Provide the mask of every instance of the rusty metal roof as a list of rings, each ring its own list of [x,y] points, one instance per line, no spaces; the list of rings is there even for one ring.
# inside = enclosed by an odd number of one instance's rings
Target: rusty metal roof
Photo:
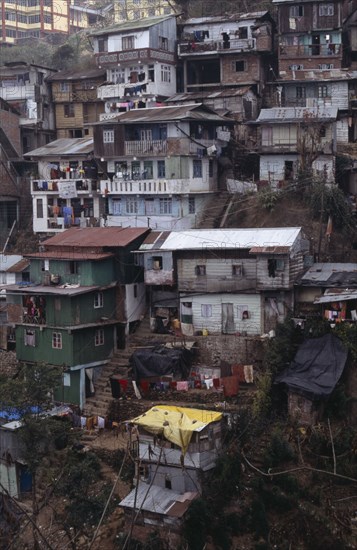
[[[116,123],[130,124],[163,122],[180,121],[184,120],[189,121],[197,121],[202,122],[209,121],[224,124],[234,123],[235,121],[217,114],[214,110],[202,104],[193,103],[185,105],[160,107],[140,109],[135,109],[122,113],[118,113],[117,117],[108,120],[95,123],[90,126],[107,124],[112,125]]]
[[[357,71],[344,69],[324,69],[320,70],[314,69],[303,69],[305,70],[287,71],[281,71],[279,74],[279,78],[273,83],[276,84],[280,82],[295,84],[297,82],[308,82],[312,84],[316,81],[347,81],[357,79]]]
[[[44,157],[58,158],[68,156],[74,156],[87,155],[92,152],[94,149],[93,137],[86,137],[84,138],[62,138],[49,143],[46,145],[31,151],[24,154],[24,157],[35,157],[39,158]]]
[[[64,70],[57,73],[45,79],[50,82],[55,81],[81,80],[97,78],[101,77],[106,76],[106,69],[92,68],[94,69],[78,70],[73,69],[71,70]]]
[[[133,228],[111,227],[95,227],[93,228],[71,228],[48,239],[43,244],[45,248],[56,247],[80,247],[84,248],[93,247],[100,249],[107,247],[123,247],[127,246],[138,238],[143,237],[150,231],[148,228]]]
[[[84,261],[88,260],[96,261],[108,258],[113,256],[113,253],[85,252],[81,252],[75,251],[71,248],[70,250],[50,250],[50,251],[27,254],[26,253],[26,257],[34,259],[46,259],[63,260]]]
[[[182,93],[178,93],[172,96],[165,100],[165,103],[168,103],[180,101],[191,101],[200,100],[200,101],[212,99],[232,97],[240,97],[244,95],[253,88],[250,86],[242,86],[238,88],[227,88],[214,91],[190,92]]]

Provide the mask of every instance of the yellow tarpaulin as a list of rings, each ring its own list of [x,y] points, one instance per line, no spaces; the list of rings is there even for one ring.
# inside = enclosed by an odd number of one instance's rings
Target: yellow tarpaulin
[[[211,411],[172,406],[159,405],[152,408],[145,413],[131,420],[132,423],[142,427],[150,433],[158,435],[162,435],[171,442],[181,447],[183,454],[185,454],[189,445],[193,432],[200,431],[212,422],[219,421],[222,417],[222,413]]]

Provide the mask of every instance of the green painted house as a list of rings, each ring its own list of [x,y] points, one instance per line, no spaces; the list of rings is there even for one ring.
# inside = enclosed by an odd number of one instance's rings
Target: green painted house
[[[135,264],[133,251],[138,249],[150,230],[139,228],[106,227],[102,228],[74,228],[50,238],[42,243],[40,252],[27,255],[30,260],[30,282],[7,286],[8,316],[16,331],[16,351],[18,360],[28,363],[42,362],[63,367],[63,384],[54,397],[59,401],[84,405],[86,396],[91,395],[102,366],[108,363],[114,350],[125,347],[125,336],[129,332],[131,324],[139,320],[145,309],[145,291],[142,268]]]

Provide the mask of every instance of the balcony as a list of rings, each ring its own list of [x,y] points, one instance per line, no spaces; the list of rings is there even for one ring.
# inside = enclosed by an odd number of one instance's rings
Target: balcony
[[[280,45],[279,51],[280,57],[292,58],[309,57],[315,56],[324,57],[334,57],[339,56],[342,52],[342,48],[341,44],[310,44],[308,45]]]
[[[38,180],[31,180],[31,192],[43,194],[43,193],[50,194],[54,193],[58,194],[64,191],[64,186],[67,190],[72,189],[71,193],[86,194],[90,194],[96,191],[97,187],[96,183],[89,179],[67,179],[45,180],[40,179]]]
[[[165,155],[167,152],[167,140],[137,140],[135,141],[125,141],[125,150],[124,154],[127,156],[133,156],[138,155],[142,156]]]
[[[146,80],[146,81],[134,83],[122,83],[105,85],[98,87],[96,91],[98,99],[105,100],[113,98],[129,98],[138,96],[143,95],[159,95],[159,86],[157,83]]]
[[[79,103],[98,101],[97,92],[97,88],[93,89],[85,89],[79,88],[72,91],[64,92],[54,90],[52,93],[54,102],[81,102]]]
[[[193,39],[189,41],[183,41],[178,44],[178,55],[188,57],[196,54],[225,53],[229,53],[233,51],[250,51],[256,49],[256,43],[255,39],[244,39],[234,38],[227,41],[219,41],[209,40],[202,42],[197,42]]]
[[[100,184],[101,194],[104,195],[116,195],[120,194],[135,195],[171,194],[186,194],[190,192],[192,186],[190,179],[149,179],[132,180],[118,179],[113,178],[113,181],[109,180],[101,180]]]

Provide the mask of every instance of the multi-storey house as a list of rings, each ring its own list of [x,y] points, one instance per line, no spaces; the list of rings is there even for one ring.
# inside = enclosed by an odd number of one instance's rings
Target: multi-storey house
[[[248,86],[254,86],[256,92],[261,93],[263,85],[268,75],[269,63],[272,63],[274,24],[268,12],[255,12],[246,14],[221,17],[215,17],[188,19],[182,24],[178,47],[178,56],[183,64],[183,70],[181,87],[183,92],[196,92],[218,90],[229,87]]]
[[[337,119],[338,109],[334,107],[313,107],[309,108],[295,107],[275,107],[268,109],[262,109],[257,120],[261,134],[260,157],[260,180],[266,182],[273,188],[279,188],[284,187],[296,181],[299,172],[305,179],[311,170],[313,175],[327,182],[333,183],[335,179],[335,164]]]
[[[161,16],[125,22],[95,31],[91,34],[93,42],[96,61],[99,68],[107,69],[107,83],[98,89],[98,98],[104,101],[106,114],[100,118],[110,118],[111,114],[128,110],[137,107],[155,106],[159,102],[176,92],[176,19],[172,16]]]
[[[184,517],[192,501],[200,496],[205,480],[205,473],[213,469],[222,447],[222,413],[213,411],[158,405],[131,421],[134,429],[138,431],[137,440],[133,436],[132,443],[137,446],[138,457],[140,461],[137,465],[136,487],[119,503],[124,509],[125,521],[130,525],[136,508],[141,510],[140,517],[136,518],[136,525],[140,525],[141,534],[147,537],[149,532],[158,528],[169,528],[171,536],[179,533],[182,527]],[[135,539],[137,535],[134,527]]]
[[[13,328],[9,326],[7,314],[6,293],[6,287],[11,284],[24,282],[29,280],[29,261],[21,256],[13,254],[0,254],[0,348],[5,350],[14,348],[15,342],[15,334]]]
[[[133,250],[137,249],[147,234],[148,229],[94,228],[72,228],[62,234],[52,237],[43,243],[40,252],[27,255],[30,260],[30,281],[25,285],[9,285],[6,290],[8,306],[8,321],[15,327],[17,360],[27,363],[45,362],[51,365],[64,366],[63,384],[55,396],[57,400],[84,405],[85,397],[94,393],[97,376],[100,372],[100,367],[106,364],[114,350],[125,345],[125,336],[131,324],[139,319],[145,307],[145,292],[142,269],[134,264]]]
[[[301,228],[280,228],[192,230],[167,233],[152,232],[137,253],[137,260],[144,268],[145,283],[150,289],[152,319],[162,315],[162,308],[166,308],[165,316],[169,318],[179,312],[182,332],[188,335],[202,331],[214,334],[228,334],[255,335],[265,333],[275,328],[277,322],[281,322],[293,306],[293,285],[304,269],[304,256],[308,250],[308,243],[303,236]]]
[[[144,19],[155,16],[159,16],[172,14],[176,11],[180,12],[183,10],[176,7],[175,1],[161,0],[155,0],[155,3],[151,0],[116,0],[113,5],[114,18],[115,22],[121,22],[129,20],[133,20]]]
[[[218,191],[218,158],[222,148],[227,142],[219,140],[219,131],[224,129],[224,134],[228,134],[232,121],[199,104],[193,104],[184,106],[136,109],[120,114],[110,120],[99,122],[94,126],[94,134],[95,156],[106,162],[106,171],[112,178],[101,181],[101,192],[107,199],[107,225],[142,226],[160,229],[186,229],[197,225],[214,193]]]
[[[19,123],[21,131],[22,151],[24,153],[36,147],[40,147],[55,138],[55,127],[54,114],[50,99],[50,93],[46,78],[55,73],[55,70],[40,66],[23,62],[10,62],[0,67],[0,97],[16,108],[21,114]]]
[[[21,43],[21,39],[30,38],[42,38],[53,33],[68,34],[70,30],[69,22],[70,0],[56,0],[56,2],[49,0],[39,1],[41,0],[1,0],[2,13],[1,24],[1,34],[0,39],[2,43],[7,44]]]
[[[70,70],[58,72],[48,79],[51,87],[52,99],[55,110],[55,114],[57,138],[77,138],[84,137],[91,134],[91,128],[83,125],[90,123],[95,122],[99,119],[100,114],[104,112],[104,106],[102,101],[97,98],[97,90],[100,85],[104,83],[106,76],[105,70],[96,68],[82,71]]]
[[[104,211],[104,201],[98,192],[98,167],[93,155],[93,137],[84,138],[63,138],[30,152],[24,156],[38,162],[37,172],[31,179],[31,189],[33,216],[33,231],[43,235],[61,232],[73,226],[83,227],[100,226],[100,218]]]

